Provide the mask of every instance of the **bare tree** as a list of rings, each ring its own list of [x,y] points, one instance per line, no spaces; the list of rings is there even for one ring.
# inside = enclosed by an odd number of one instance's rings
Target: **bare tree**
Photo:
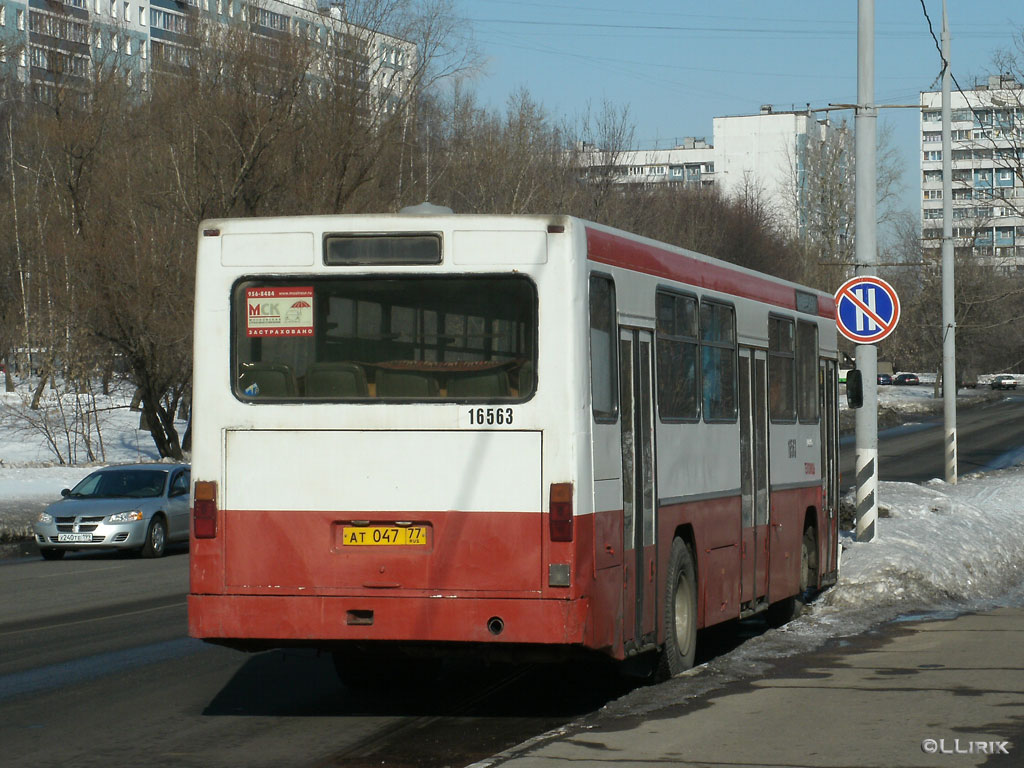
[[[574,130],[579,137],[575,147],[574,164],[582,170],[587,183],[586,206],[580,211],[585,218],[602,220],[621,192],[619,185],[623,154],[634,144],[635,128],[631,121],[628,108],[621,108],[605,100],[598,111],[594,112],[589,104]]]
[[[785,159],[787,180],[785,185],[786,209],[792,234],[800,250],[803,267],[800,280],[825,289],[833,289],[852,273],[855,247],[855,171],[852,132],[844,120],[837,124],[826,121],[819,124],[819,130],[807,133],[803,143],[790,148]],[[906,213],[899,208],[903,164],[892,137],[893,125],[883,122],[877,138],[876,157],[876,197],[877,223],[883,228],[895,231]]]

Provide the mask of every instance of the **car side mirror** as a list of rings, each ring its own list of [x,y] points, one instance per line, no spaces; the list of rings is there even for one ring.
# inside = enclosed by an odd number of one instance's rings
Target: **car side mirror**
[[[846,386],[848,407],[852,409],[857,409],[863,407],[863,384],[861,371],[857,369],[852,369],[847,372],[846,381]]]
[[[61,490],[61,496],[66,498],[70,495],[71,491],[69,488],[65,488]]]

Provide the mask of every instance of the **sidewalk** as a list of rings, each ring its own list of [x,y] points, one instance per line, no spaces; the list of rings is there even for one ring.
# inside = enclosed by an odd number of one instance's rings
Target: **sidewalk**
[[[593,718],[515,748],[476,765],[515,768],[665,766],[762,766],[773,768],[844,766],[891,768],[898,766],[1024,766],[1024,608],[1004,608],[985,613],[963,615],[951,620],[897,622],[815,652],[780,660],[770,677],[728,684],[724,688],[640,715],[599,713]],[[667,683],[685,698],[686,682],[696,682],[702,672],[697,671],[691,681],[681,677]]]

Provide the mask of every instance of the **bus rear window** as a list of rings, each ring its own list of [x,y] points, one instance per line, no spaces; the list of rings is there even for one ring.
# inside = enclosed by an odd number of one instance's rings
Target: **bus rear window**
[[[439,264],[441,260],[441,240],[438,234],[389,234],[387,235],[330,235],[325,238],[324,264],[330,266]]]
[[[236,398],[257,402],[291,400],[318,401],[502,401],[527,399],[535,390],[537,304],[535,286],[524,277],[407,277],[385,278],[378,277],[316,278],[245,280],[236,285],[233,298],[233,384]]]

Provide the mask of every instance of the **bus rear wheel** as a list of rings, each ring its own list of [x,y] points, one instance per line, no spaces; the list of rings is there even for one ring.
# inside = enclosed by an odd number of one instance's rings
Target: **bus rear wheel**
[[[766,613],[766,618],[770,626],[777,628],[800,616],[809,592],[817,583],[817,537],[813,526],[808,526],[804,531],[801,544],[801,555],[799,585],[799,593],[795,595],[770,605]]]
[[[663,614],[665,633],[665,644],[660,657],[657,674],[660,679],[667,679],[691,668],[695,661],[697,638],[697,592],[696,571],[692,554],[686,543],[681,538],[674,538],[669,559]]]

